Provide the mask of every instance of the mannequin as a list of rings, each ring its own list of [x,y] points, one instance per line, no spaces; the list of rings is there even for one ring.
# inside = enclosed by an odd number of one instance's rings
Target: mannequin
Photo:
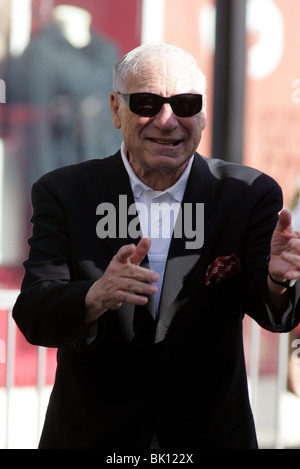
[[[77,48],[81,48],[85,47],[90,43],[92,38],[90,29],[92,20],[91,14],[87,11],[81,8],[73,6],[67,5],[60,5],[55,7],[53,11],[53,22],[58,28],[61,32],[64,37],[73,47]]]
[[[23,78],[17,89],[21,95],[20,100],[42,113],[42,117],[31,123],[24,137],[28,147],[26,154],[30,182],[28,187],[43,174],[63,165],[75,163],[88,159],[107,156],[119,148],[121,138],[111,122],[109,100],[109,95],[112,88],[112,68],[118,57],[117,49],[112,42],[93,30],[92,25],[92,14],[84,8],[66,4],[55,6],[51,15],[51,21],[46,28],[34,36],[21,58],[18,76]]]

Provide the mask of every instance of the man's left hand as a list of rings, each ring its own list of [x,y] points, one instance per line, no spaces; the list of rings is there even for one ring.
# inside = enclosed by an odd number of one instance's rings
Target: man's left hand
[[[292,229],[292,218],[290,212],[284,209],[280,213],[278,222],[274,231],[271,242],[271,255],[269,265],[269,273],[274,279],[280,282],[287,280],[297,280],[300,276],[300,232]]]

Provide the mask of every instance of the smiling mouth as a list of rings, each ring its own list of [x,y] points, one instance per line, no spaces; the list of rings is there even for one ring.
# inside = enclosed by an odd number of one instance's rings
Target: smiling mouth
[[[161,145],[167,146],[169,147],[173,147],[178,145],[183,141],[181,140],[167,140],[157,139],[151,138],[150,140],[154,143]]]

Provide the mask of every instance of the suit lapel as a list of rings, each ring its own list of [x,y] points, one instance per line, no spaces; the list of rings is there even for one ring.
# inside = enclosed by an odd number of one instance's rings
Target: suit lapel
[[[211,174],[207,164],[203,158],[196,154],[182,203],[184,212],[184,204],[190,204],[193,208],[193,220],[199,222],[195,217],[196,203],[204,203],[204,245],[199,249],[187,249],[186,244],[189,240],[185,235],[185,230],[182,230],[182,237],[173,237],[171,241],[166,267],[159,310],[159,319],[156,340],[157,342],[163,339],[175,313],[175,308],[171,308],[173,303],[183,286],[186,277],[196,264],[201,261],[207,246],[215,231],[215,227],[210,221],[210,215],[215,209],[215,200],[212,187]],[[199,221],[203,223],[203,219]],[[202,264],[205,265],[205,260]]]
[[[105,171],[106,179],[102,183],[104,186],[104,191],[101,196],[102,200],[111,204],[115,208],[117,217],[117,224],[116,237],[107,237],[103,240],[109,247],[114,256],[122,246],[133,243],[137,245],[142,236],[140,229],[134,230],[128,230],[128,225],[132,222],[134,227],[138,218],[137,210],[132,210],[131,214],[128,214],[129,206],[133,207],[135,203],[128,175],[123,163],[120,151],[109,160],[106,173]],[[155,302],[153,297],[149,297],[147,305],[144,308],[154,320],[156,319]],[[148,257],[146,256],[140,265],[146,268],[150,268]],[[129,305],[130,309],[134,311],[134,305]],[[120,228],[120,216],[122,220],[122,228]],[[136,234],[132,238],[130,234]]]

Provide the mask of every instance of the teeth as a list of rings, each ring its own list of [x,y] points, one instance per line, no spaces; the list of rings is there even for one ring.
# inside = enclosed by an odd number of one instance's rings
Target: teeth
[[[167,141],[156,140],[156,143],[168,146],[174,146],[178,143],[176,142],[165,142]]]

